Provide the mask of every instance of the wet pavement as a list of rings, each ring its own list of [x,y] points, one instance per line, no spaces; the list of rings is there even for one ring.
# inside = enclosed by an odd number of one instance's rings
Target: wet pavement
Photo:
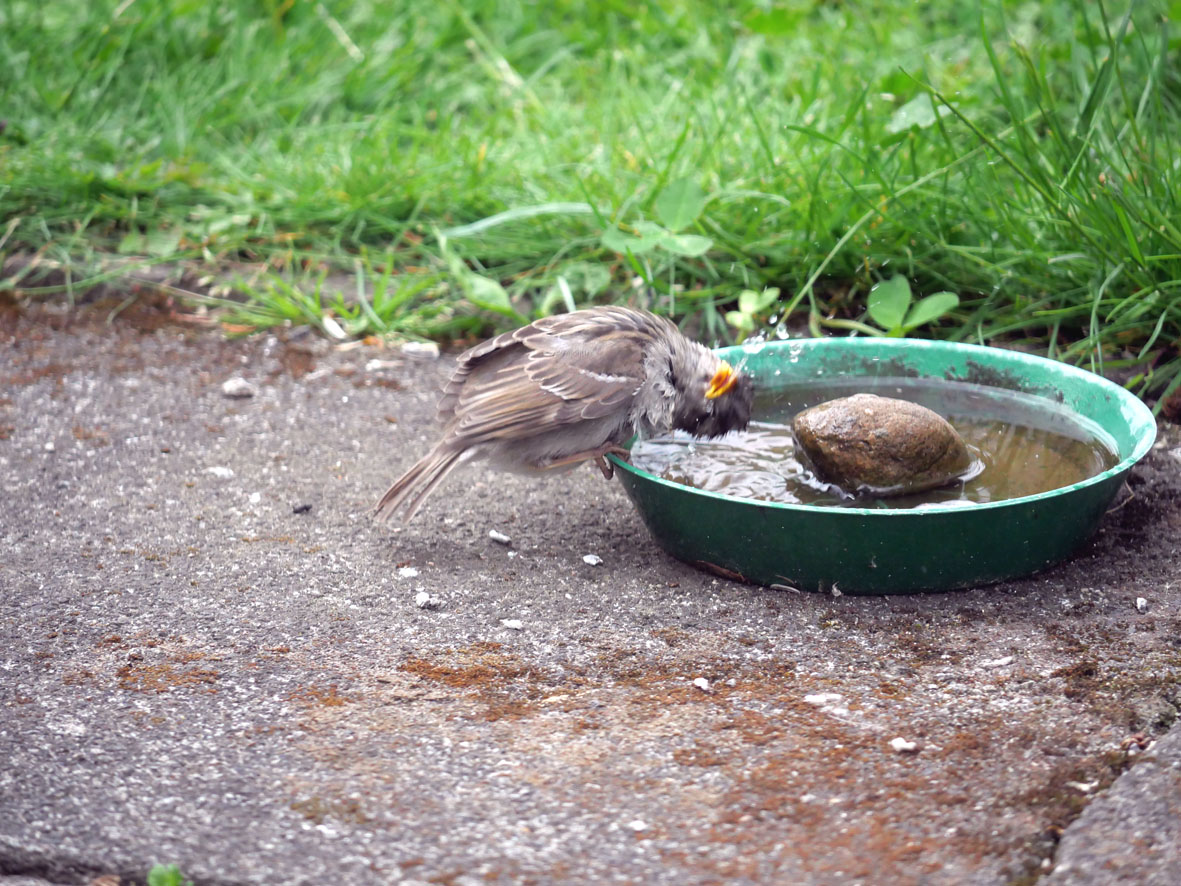
[[[433,405],[451,360],[367,345],[340,350],[304,336],[225,341],[216,333],[159,324],[7,313],[0,325],[0,884],[141,883],[154,862],[176,863],[197,884],[576,883],[1045,884],[1171,883],[1180,860],[1181,736],[1167,732],[1177,714],[1181,640],[1181,433],[1169,426],[1093,539],[1069,563],[1027,579],[969,591],[906,597],[834,597],[745,586],[692,569],[657,550],[619,487],[590,467],[542,480],[473,471],[452,476],[409,527],[375,525],[367,514],[388,483],[431,444]]]

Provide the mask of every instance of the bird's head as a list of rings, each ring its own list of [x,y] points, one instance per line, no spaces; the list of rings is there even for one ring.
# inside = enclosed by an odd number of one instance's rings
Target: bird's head
[[[746,430],[751,417],[754,390],[751,378],[703,347],[687,360],[673,360],[673,378],[677,393],[672,423],[673,427],[701,437],[716,437],[733,430]]]

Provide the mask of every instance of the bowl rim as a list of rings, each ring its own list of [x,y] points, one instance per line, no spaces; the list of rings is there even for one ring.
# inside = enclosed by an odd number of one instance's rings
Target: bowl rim
[[[1131,453],[1110,468],[1076,483],[1030,495],[990,502],[949,503],[907,508],[880,507],[876,508],[850,507],[767,501],[704,490],[658,477],[613,454],[606,456],[614,465],[640,479],[681,492],[731,503],[804,514],[845,515],[870,518],[901,517],[919,518],[930,515],[965,514],[1023,506],[1041,501],[1059,498],[1073,492],[1094,486],[1125,473],[1149,451],[1155,442],[1158,430],[1155,418],[1145,403],[1123,387],[1097,374],[1066,363],[1024,352],[967,343],[923,339],[851,337],[787,339],[738,345],[712,349],[720,356],[741,361],[736,355],[755,353],[769,347],[776,349],[802,345],[809,348],[847,347],[858,348],[865,346],[889,349],[918,348],[984,354],[1003,353],[1016,364],[1037,367],[1053,366],[1055,370],[1080,379],[1112,394],[1121,405],[1146,424],[1148,432],[1139,435]],[[629,448],[636,442],[634,437],[626,443]]]

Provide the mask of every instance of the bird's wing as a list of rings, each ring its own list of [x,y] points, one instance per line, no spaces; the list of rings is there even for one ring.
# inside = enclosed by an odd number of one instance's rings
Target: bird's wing
[[[487,342],[463,354],[440,403],[440,415],[448,424],[448,435],[474,442],[529,437],[543,428],[608,417],[627,411],[642,380],[644,351],[655,335],[676,329],[666,320],[623,308],[602,308],[543,319]]]

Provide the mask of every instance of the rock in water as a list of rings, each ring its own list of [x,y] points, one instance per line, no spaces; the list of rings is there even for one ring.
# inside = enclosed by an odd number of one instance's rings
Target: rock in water
[[[973,466],[973,459],[961,437],[944,418],[927,408],[911,402],[869,394],[858,394],[816,405],[799,413],[791,424],[799,458],[823,481],[834,484],[849,493],[882,496],[901,495],[938,487],[956,480]]]

